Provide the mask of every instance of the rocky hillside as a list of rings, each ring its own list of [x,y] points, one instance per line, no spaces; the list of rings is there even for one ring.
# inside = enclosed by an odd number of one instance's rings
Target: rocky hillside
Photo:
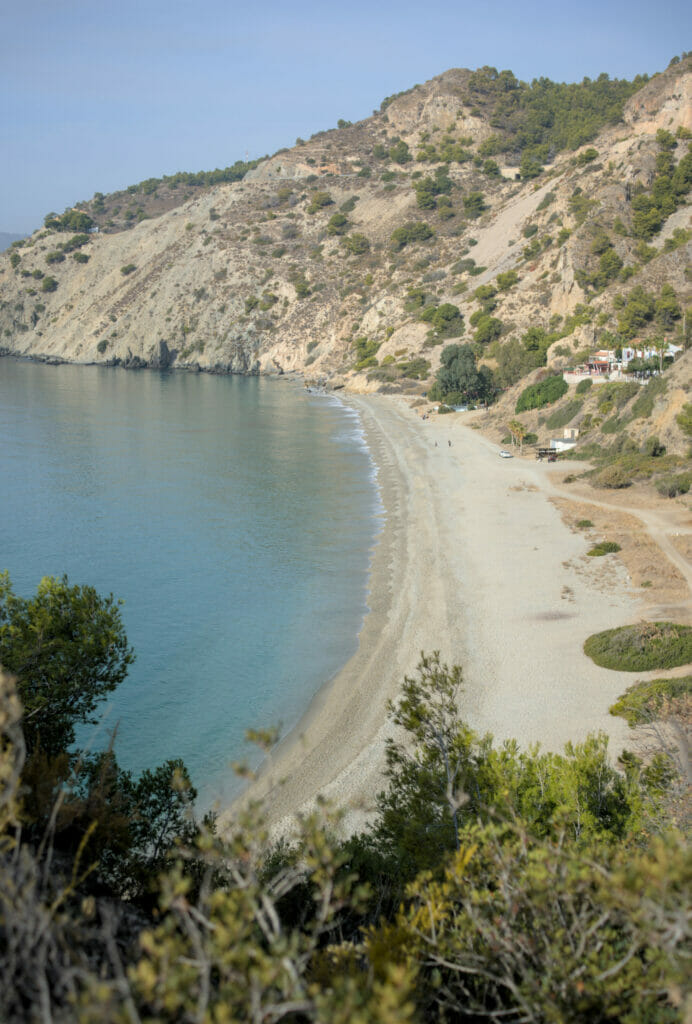
[[[114,197],[95,196],[0,256],[0,344],[3,352],[57,360],[136,366],[172,366],[244,373],[299,371],[326,384],[362,390],[424,391],[430,384],[448,338],[469,342],[505,390],[543,366],[560,368],[592,348],[662,333],[684,343],[692,294],[689,191],[692,184],[692,60],[687,56],[647,82],[619,83],[605,79],[579,87],[519,83],[509,72],[453,70],[386,101],[370,119],[318,134],[251,167],[235,165],[243,180],[213,183],[213,175],[150,180]]]

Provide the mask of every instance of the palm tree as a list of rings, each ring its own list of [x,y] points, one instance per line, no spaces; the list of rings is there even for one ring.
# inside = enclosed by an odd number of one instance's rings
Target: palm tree
[[[520,455],[523,451],[523,441],[527,433],[526,427],[519,420],[513,420],[508,424],[508,428],[512,437],[513,444],[519,443],[520,449]]]

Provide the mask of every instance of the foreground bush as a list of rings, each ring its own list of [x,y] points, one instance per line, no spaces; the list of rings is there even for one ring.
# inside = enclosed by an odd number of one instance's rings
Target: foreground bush
[[[584,642],[584,651],[598,665],[607,668],[625,671],[643,671],[670,668],[692,662],[692,627],[663,621],[659,622],[644,622],[634,625],[620,627],[592,635]]]
[[[630,726],[650,723],[661,715],[666,706],[679,706],[682,718],[689,718],[689,706],[692,699],[692,674],[684,677],[651,680],[637,683],[627,688],[626,692],[610,708],[611,714],[623,717]]]

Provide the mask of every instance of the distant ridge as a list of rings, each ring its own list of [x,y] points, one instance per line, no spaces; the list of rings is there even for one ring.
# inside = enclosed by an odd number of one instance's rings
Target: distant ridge
[[[4,232],[0,232],[0,251],[4,251],[10,247],[14,241],[18,241],[28,236],[25,235]]]

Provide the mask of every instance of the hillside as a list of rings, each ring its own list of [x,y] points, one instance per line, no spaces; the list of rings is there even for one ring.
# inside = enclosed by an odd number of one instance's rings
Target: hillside
[[[493,371],[496,386],[504,390],[543,366],[559,370],[596,348],[664,334],[683,345],[685,312],[691,302],[689,189],[692,185],[692,60],[687,56],[649,81],[614,82],[605,77],[570,87],[539,80],[527,87],[508,72],[453,70],[386,101],[368,120],[326,131],[252,165],[237,164],[223,171],[150,180],[111,197],[98,195],[62,216],[48,215],[45,228],[0,257],[0,342],[3,352],[53,360],[250,373],[301,372],[329,386],[419,394],[431,386],[447,338],[473,343],[477,359]]]

